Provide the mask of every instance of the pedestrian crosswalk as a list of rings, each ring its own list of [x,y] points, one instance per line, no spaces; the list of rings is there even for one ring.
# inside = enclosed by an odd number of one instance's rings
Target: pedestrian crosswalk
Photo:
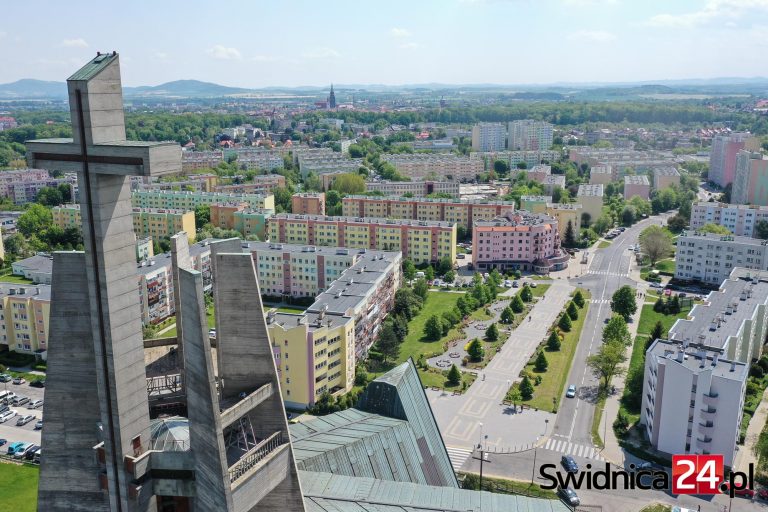
[[[589,303],[596,304],[607,304],[611,302],[611,300],[609,299],[594,299],[589,301],[591,302]]]
[[[604,459],[595,447],[569,442],[563,439],[550,438],[543,447],[544,449],[580,457],[589,458],[594,460],[603,461]]]
[[[471,449],[460,448],[456,447],[446,446],[451,463],[454,471],[458,471],[462,467],[464,463],[469,457],[472,453]]]
[[[588,274],[603,275],[617,277],[629,277],[631,273],[627,272],[621,273],[607,271],[597,270],[590,270],[587,272]]]

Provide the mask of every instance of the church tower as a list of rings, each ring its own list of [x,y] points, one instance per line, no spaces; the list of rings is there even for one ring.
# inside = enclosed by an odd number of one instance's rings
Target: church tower
[[[330,109],[335,109],[337,105],[336,103],[335,92],[334,94],[333,84],[331,84],[331,87],[329,96],[328,101],[328,105]]]

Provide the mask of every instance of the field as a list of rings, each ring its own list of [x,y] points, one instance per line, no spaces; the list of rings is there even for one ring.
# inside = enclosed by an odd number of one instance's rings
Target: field
[[[0,512],[35,512],[37,509],[37,491],[39,475],[39,467],[28,465],[20,465],[9,463],[0,462]]]

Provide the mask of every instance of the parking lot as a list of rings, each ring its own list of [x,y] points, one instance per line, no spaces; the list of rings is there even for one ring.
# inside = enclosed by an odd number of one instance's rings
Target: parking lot
[[[16,416],[3,423],[0,423],[0,439],[5,439],[10,443],[19,441],[40,444],[41,436],[41,432],[34,429],[36,421],[43,418],[43,407],[31,410],[27,408],[29,402],[19,406],[9,405],[11,409],[17,412]],[[10,391],[18,395],[28,397],[31,402],[39,399],[44,401],[44,388],[39,388],[31,387],[28,382],[18,385],[9,382],[5,383],[0,383],[0,391]],[[15,426],[19,416],[23,416],[28,414],[35,416],[35,419],[23,426]],[[5,446],[0,449],[5,454]]]

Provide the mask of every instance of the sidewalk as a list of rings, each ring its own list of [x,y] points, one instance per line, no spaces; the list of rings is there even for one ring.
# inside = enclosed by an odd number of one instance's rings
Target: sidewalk
[[[768,389],[766,389],[763,394],[762,398],[750,422],[746,433],[744,445],[739,447],[733,465],[734,469],[746,472],[748,471],[749,464],[757,465],[757,458],[753,452],[753,448],[757,441],[762,430],[768,419]]]

